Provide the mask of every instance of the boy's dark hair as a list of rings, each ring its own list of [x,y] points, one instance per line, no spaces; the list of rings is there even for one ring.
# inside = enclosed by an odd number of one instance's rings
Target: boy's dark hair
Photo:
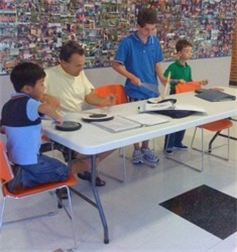
[[[16,92],[20,92],[25,85],[31,86],[34,87],[37,81],[45,77],[46,75],[43,69],[43,68],[36,64],[31,62],[24,62],[16,65],[13,69],[10,75],[10,79],[13,84],[14,88]]]
[[[77,54],[81,55],[82,57],[85,53],[84,50],[77,42],[73,41],[69,41],[65,43],[61,48],[61,50],[59,56],[60,60],[62,60],[68,62],[71,56],[76,53]]]
[[[183,50],[183,48],[190,47],[192,47],[192,44],[188,41],[185,39],[180,39],[182,40],[178,40],[178,42],[176,44],[176,51],[179,52]]]
[[[147,8],[143,8],[145,9],[141,9],[138,14],[137,18],[137,22],[140,27],[144,27],[147,24],[156,24],[158,22],[157,17],[157,13],[155,9]]]

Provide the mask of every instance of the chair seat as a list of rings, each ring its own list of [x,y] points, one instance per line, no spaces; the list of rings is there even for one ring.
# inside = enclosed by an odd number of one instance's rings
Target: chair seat
[[[228,119],[225,119],[221,120],[210,123],[198,126],[200,128],[201,128],[211,131],[215,131],[213,132],[219,131],[232,127],[233,125],[232,121]]]
[[[41,185],[31,188],[26,188],[19,189],[19,191],[12,193],[9,191],[6,185],[3,186],[3,192],[4,196],[7,196],[17,198],[25,197],[30,195],[42,192],[47,191],[66,186],[73,186],[77,184],[78,182],[78,181],[74,176],[72,173],[68,176],[70,177],[66,180],[61,182],[49,183]]]

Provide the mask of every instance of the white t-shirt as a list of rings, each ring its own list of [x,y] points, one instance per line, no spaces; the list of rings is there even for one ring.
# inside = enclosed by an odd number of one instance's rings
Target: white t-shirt
[[[46,93],[53,96],[57,97],[59,99],[60,103],[61,110],[67,112],[79,112],[83,109],[81,107],[86,97],[94,88],[90,81],[87,78],[83,70],[79,75],[80,76],[75,77],[65,72],[60,65],[46,69],[46,76],[45,81]]]

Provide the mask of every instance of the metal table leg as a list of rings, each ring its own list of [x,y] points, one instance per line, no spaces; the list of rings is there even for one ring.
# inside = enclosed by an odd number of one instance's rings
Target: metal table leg
[[[108,227],[106,219],[102,205],[100,199],[96,186],[96,155],[92,155],[91,158],[91,167],[92,181],[91,183],[92,191],[94,195],[96,206],[99,212],[100,216],[104,231],[104,243],[107,244],[109,243],[109,238]]]
[[[95,199],[95,202],[94,202],[86,196],[81,193],[75,189],[71,187],[70,186],[70,190],[78,196],[80,197],[96,208],[99,212],[99,213],[103,227],[104,233],[104,243],[107,244],[109,243],[109,237],[107,221],[105,216],[104,212],[100,199],[97,189],[96,184],[96,173],[97,175],[96,168],[96,155],[92,155],[91,158],[91,175],[92,179],[91,184],[92,191]],[[68,152],[69,158],[69,162],[71,161],[72,153],[72,152],[69,148],[69,154]]]

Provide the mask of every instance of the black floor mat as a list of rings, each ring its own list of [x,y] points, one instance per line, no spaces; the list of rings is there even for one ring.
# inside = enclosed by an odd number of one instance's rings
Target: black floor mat
[[[205,185],[202,185],[198,187],[175,197],[159,204],[164,207],[194,224],[202,228],[216,236],[222,239],[226,238],[237,230],[237,199]]]

